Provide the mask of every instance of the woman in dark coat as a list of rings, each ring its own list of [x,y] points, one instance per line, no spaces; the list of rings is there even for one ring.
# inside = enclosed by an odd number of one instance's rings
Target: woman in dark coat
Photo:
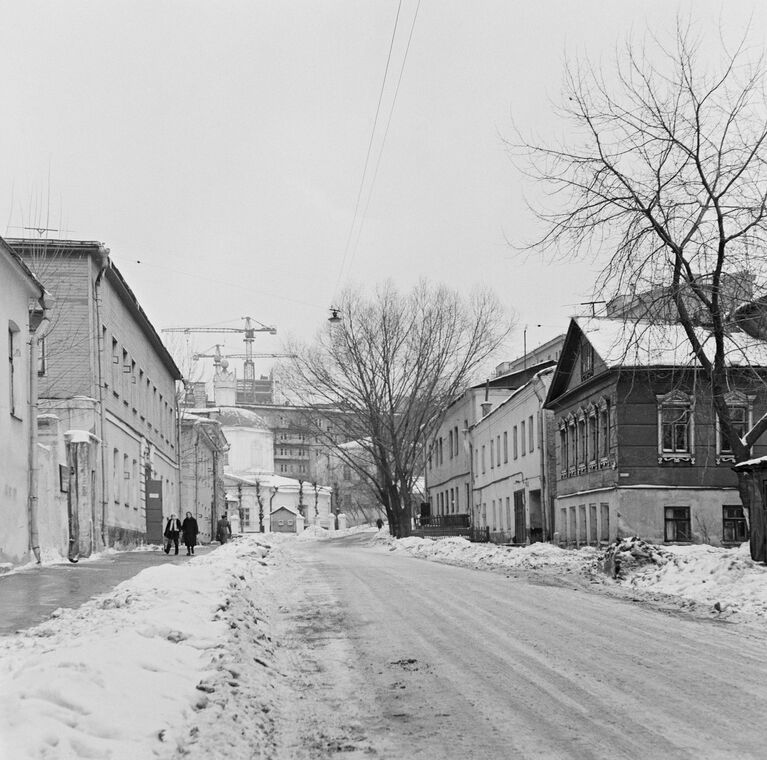
[[[197,536],[199,532],[197,520],[192,515],[192,513],[188,511],[182,525],[183,540],[187,550],[187,555],[194,555],[194,548],[197,542]]]

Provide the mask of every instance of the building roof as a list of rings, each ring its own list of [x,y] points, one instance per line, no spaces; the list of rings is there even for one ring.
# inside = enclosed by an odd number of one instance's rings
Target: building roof
[[[508,396],[496,406],[487,414],[479,419],[470,426],[470,430],[476,428],[491,417],[500,410],[511,404],[528,388],[538,379],[543,383],[544,391],[548,391],[548,384],[553,376],[555,369],[553,366],[549,366],[538,372],[526,383],[518,388],[511,390]]]
[[[260,416],[254,412],[242,407],[218,407],[218,419],[222,426],[250,428],[271,431],[271,429],[265,420]]]
[[[600,357],[609,368],[626,367],[664,367],[697,366],[697,361],[694,356],[686,333],[681,324],[674,324],[592,317],[588,318],[573,318],[574,322]],[[726,362],[729,367],[750,366],[767,367],[767,343],[753,338],[742,332],[733,332],[724,336]],[[715,344],[712,333],[704,328],[696,327],[695,332],[709,358],[713,359]]]
[[[46,291],[43,285],[34,273],[19,255],[4,239],[0,237],[0,250],[6,254],[11,259],[18,269],[20,269],[22,274],[35,289],[39,291],[39,299],[44,298]]]
[[[686,333],[680,324],[617,319],[600,317],[572,318],[562,353],[549,389],[546,405],[569,392],[567,388],[580,353],[581,340],[585,338],[605,367],[594,375],[595,379],[605,374],[604,370],[667,368],[680,368],[699,369],[700,365],[693,353]],[[724,336],[725,362],[728,367],[744,367],[767,368],[767,343],[753,338],[741,332],[734,331]],[[697,326],[694,331],[712,361],[716,345],[711,331]]]
[[[28,251],[30,255],[48,248],[53,249],[56,255],[83,255],[108,261],[105,276],[127,309],[131,312],[160,359],[175,381],[182,379],[182,374],[136,297],[119,270],[109,256],[109,250],[103,243],[96,241],[49,239],[8,238],[6,242],[18,251]]]

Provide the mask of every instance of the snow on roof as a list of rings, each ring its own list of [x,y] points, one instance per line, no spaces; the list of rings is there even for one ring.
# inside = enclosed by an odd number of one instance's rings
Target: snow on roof
[[[684,366],[697,364],[687,335],[680,324],[656,323],[593,317],[589,318],[575,318],[575,322],[608,367]],[[752,366],[767,367],[767,344],[740,332],[724,335],[725,359],[728,366]],[[698,326],[694,332],[701,342],[708,357],[713,359],[715,344],[712,332]]]

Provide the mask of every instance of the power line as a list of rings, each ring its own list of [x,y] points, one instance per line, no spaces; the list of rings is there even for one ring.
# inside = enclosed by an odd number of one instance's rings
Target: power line
[[[334,292],[338,290],[345,266],[358,214],[371,154],[387,78],[402,5],[402,0],[399,0],[392,33],[383,77],[379,93],[377,105],[363,169],[362,177],[360,183],[355,204],[353,217],[347,238],[341,265]]]
[[[350,264],[356,254],[372,197],[381,161],[393,114],[409,51],[420,6],[422,0],[418,0],[411,25],[407,43],[402,62],[384,133],[369,190],[365,207],[363,212],[352,252],[350,259]]]

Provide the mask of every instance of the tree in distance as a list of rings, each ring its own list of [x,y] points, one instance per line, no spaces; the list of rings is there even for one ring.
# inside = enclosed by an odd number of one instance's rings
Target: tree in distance
[[[446,287],[422,281],[409,292],[402,293],[389,281],[380,285],[369,295],[354,289],[345,290],[338,304],[339,320],[320,331],[312,345],[291,345],[288,352],[296,356],[285,369],[284,386],[314,411],[318,423],[315,433],[334,447],[334,453],[371,486],[385,509],[392,535],[402,537],[410,534],[415,482],[421,476],[427,455],[426,447],[438,427],[450,402],[459,394],[507,336],[511,326],[496,296],[489,290],[476,290],[466,297]],[[359,445],[343,447],[339,444],[353,440]]]

